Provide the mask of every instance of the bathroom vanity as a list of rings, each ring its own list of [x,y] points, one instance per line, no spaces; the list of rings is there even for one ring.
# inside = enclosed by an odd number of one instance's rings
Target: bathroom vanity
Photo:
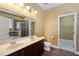
[[[44,45],[43,40],[41,40],[33,44],[23,48],[8,55],[9,56],[39,56],[43,54],[44,50]]]
[[[37,37],[33,38],[27,37],[22,37],[24,38],[15,39],[15,41],[10,41],[5,43],[7,44],[2,45],[4,46],[2,50],[0,52],[0,56],[39,56],[43,54],[44,50],[44,37]]]
[[[0,56],[38,56],[43,54],[44,50],[44,39],[43,41],[44,37],[38,37],[36,36],[37,37],[33,36],[36,35],[36,23],[35,19],[31,18],[32,17],[27,17],[23,15],[17,14],[19,13],[14,12],[4,9],[0,8]]]

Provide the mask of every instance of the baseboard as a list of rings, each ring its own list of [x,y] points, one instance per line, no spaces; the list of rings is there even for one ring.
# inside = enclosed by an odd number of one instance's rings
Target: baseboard
[[[51,46],[54,48],[59,48],[57,46],[53,45]]]

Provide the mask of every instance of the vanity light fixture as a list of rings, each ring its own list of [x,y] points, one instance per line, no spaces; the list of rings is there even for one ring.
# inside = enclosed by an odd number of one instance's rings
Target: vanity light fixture
[[[34,12],[34,9],[32,7],[31,12]]]
[[[37,10],[34,9],[29,6],[26,6],[26,10],[31,13],[34,12],[36,14],[37,14]]]
[[[29,10],[31,9],[30,6],[26,6],[26,9]]]
[[[37,11],[33,11],[36,13],[37,15]]]

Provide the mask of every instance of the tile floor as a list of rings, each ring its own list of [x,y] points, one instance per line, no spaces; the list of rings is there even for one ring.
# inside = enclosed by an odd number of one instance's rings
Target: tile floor
[[[75,54],[72,52],[67,51],[62,49],[52,48],[51,47],[51,51],[47,52],[49,51],[44,51],[43,57],[44,56],[77,56],[79,55]]]

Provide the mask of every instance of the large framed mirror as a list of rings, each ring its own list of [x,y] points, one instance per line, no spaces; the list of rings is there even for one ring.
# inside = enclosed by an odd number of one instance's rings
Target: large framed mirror
[[[1,31],[0,35],[0,39],[14,39],[22,37],[30,36],[35,35],[35,25],[36,27],[34,19],[29,17],[24,16],[11,11],[8,11],[8,12],[4,9],[0,9],[0,33]],[[4,36],[4,37],[3,38],[3,36]]]

